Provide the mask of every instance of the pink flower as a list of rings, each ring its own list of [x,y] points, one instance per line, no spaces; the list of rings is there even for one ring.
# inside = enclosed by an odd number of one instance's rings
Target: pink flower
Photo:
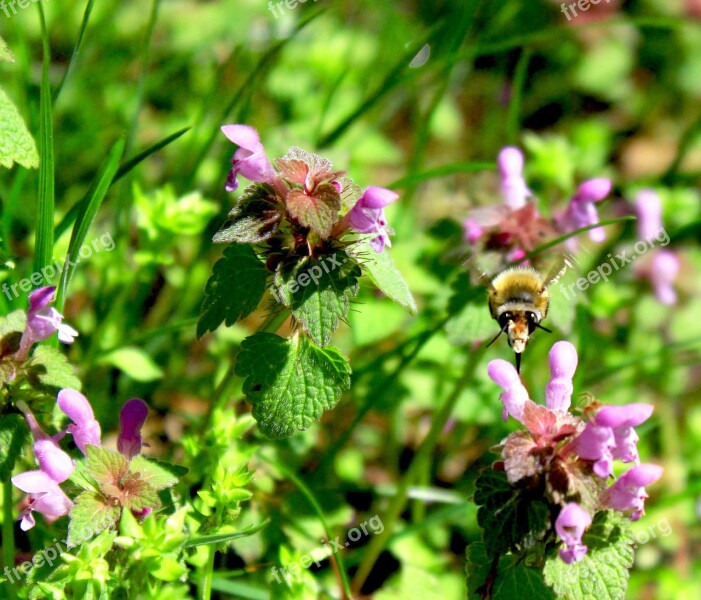
[[[647,189],[639,192],[634,201],[635,211],[637,215],[637,232],[639,240],[649,240],[656,237],[663,227],[662,220],[662,210],[660,197],[655,191]]]
[[[525,404],[530,401],[527,390],[525,389],[515,368],[512,364],[502,359],[495,359],[488,363],[487,370],[489,377],[504,390],[499,396],[504,405],[502,413],[502,418],[505,422],[509,414],[518,421],[522,423]]]
[[[385,245],[391,247],[391,243],[386,229],[387,225],[384,208],[398,199],[398,194],[385,188],[372,186],[367,188],[347,215],[348,222],[351,228],[360,233],[372,233],[377,234],[369,243],[378,254],[384,250]]]
[[[237,124],[221,126],[222,132],[230,141],[239,146],[232,157],[232,167],[228,175],[225,188],[228,193],[238,189],[237,175],[241,175],[253,182],[266,183],[272,186],[283,198],[286,194],[287,189],[267,157],[256,130],[249,126]]]
[[[573,448],[576,454],[582,459],[594,461],[593,470],[596,475],[605,479],[612,474],[613,452],[615,445],[615,440],[613,432],[611,428],[597,425],[595,421],[589,421],[582,432],[573,442]]]
[[[631,521],[637,521],[644,513],[644,502],[648,495],[644,488],[655,482],[662,476],[663,470],[661,466],[650,464],[642,464],[631,469],[620,477],[611,487],[606,490],[603,496],[603,502],[611,508],[621,511],[633,510]]]
[[[582,560],[588,550],[587,546],[582,544],[582,538],[585,531],[591,524],[592,520],[591,516],[577,504],[572,502],[567,504],[560,512],[555,523],[555,529],[558,536],[564,543],[566,547],[559,552],[561,559],[568,564]]]
[[[27,315],[27,324],[20,341],[20,346],[14,357],[18,360],[24,360],[27,356],[34,343],[48,339],[57,330],[59,340],[67,345],[73,343],[74,337],[78,336],[78,332],[67,324],[62,323],[63,317],[55,308],[49,306],[54,297],[55,287],[40,287],[29,295],[30,305]]]
[[[649,277],[654,289],[656,298],[661,304],[668,305],[676,304],[677,300],[677,296],[674,285],[680,270],[680,262],[676,255],[672,250],[660,249],[655,253],[650,266]]]
[[[145,422],[148,415],[148,406],[144,401],[138,398],[133,398],[125,403],[122,408],[120,414],[120,432],[118,438],[117,444],[119,452],[129,459],[139,454],[142,446],[142,438],[140,434],[141,429]]]
[[[549,353],[549,363],[551,378],[545,389],[546,405],[548,409],[560,411],[567,411],[570,407],[573,390],[572,380],[576,370],[578,359],[575,347],[567,341],[561,341],[554,344]]]
[[[484,233],[484,229],[474,218],[468,217],[463,221],[464,241],[472,245],[477,242],[477,241]]]
[[[63,389],[58,393],[57,402],[59,407],[74,423],[68,426],[67,431],[72,435],[77,446],[84,455],[86,454],[86,445],[101,446],[101,431],[99,423],[95,420],[93,411],[90,404],[85,396],[76,390],[70,389]]]
[[[12,483],[18,488],[28,494],[29,504],[21,514],[21,529],[25,531],[33,527],[36,523],[31,512],[35,511],[43,514],[49,523],[70,512],[73,504],[61,489],[56,481],[41,469],[22,473],[12,477]]]
[[[523,177],[524,156],[517,147],[505,147],[500,151],[497,161],[501,179],[501,184],[500,188],[504,204],[512,210],[516,210],[525,206],[527,198],[532,197],[532,193],[528,188]]]
[[[653,405],[641,403],[634,403],[629,405],[619,406],[608,406],[601,409],[597,414],[595,420],[598,425],[611,428],[613,433],[615,446],[612,452],[613,458],[617,458],[624,462],[638,462],[639,458],[637,447],[638,436],[633,428],[645,422],[651,415],[654,409]]]
[[[23,412],[31,432],[34,439],[33,451],[41,470],[55,482],[60,483],[66,480],[70,476],[74,469],[74,463],[70,456],[59,447],[56,440],[52,438],[41,429],[34,416],[27,406],[22,402],[18,402],[18,405]]]
[[[582,183],[573,197],[564,213],[557,219],[559,227],[565,232],[569,232],[598,223],[599,219],[595,203],[604,199],[611,192],[612,182],[607,178],[594,178]],[[605,232],[602,227],[590,230],[590,238],[596,242],[602,242],[605,238]],[[576,249],[576,241],[572,237],[568,242],[571,250]]]

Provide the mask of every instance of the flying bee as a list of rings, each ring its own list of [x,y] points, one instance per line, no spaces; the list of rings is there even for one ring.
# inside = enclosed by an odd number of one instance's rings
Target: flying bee
[[[553,332],[540,324],[547,316],[550,302],[548,288],[560,278],[568,266],[568,262],[561,260],[545,275],[530,266],[514,266],[506,269],[490,279],[485,275],[480,276],[488,288],[488,299],[491,316],[498,322],[500,330],[488,346],[494,343],[502,333],[506,333],[509,345],[515,351],[516,370],[520,373],[521,356],[531,336],[537,328],[551,333]]]

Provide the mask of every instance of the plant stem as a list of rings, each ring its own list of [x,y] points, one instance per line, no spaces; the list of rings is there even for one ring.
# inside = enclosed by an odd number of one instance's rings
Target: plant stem
[[[207,547],[209,553],[204,576],[202,581],[200,599],[203,600],[210,600],[211,595],[214,565],[217,544],[212,544]]]
[[[3,511],[2,534],[2,551],[4,567],[11,569],[14,567],[14,534],[13,495],[13,488],[10,480],[3,482]],[[15,597],[14,587],[14,583],[8,580],[5,585],[10,592],[9,598]]]
[[[354,592],[358,593],[371,571],[378,557],[384,549],[394,530],[395,525],[405,506],[408,498],[408,491],[423,462],[428,460],[436,445],[439,437],[445,425],[452,413],[460,394],[473,375],[485,348],[481,348],[469,354],[462,373],[448,397],[443,404],[434,418],[429,431],[413,459],[407,471],[399,484],[395,495],[383,516],[384,534],[373,537],[364,554],[354,579],[352,588]]]

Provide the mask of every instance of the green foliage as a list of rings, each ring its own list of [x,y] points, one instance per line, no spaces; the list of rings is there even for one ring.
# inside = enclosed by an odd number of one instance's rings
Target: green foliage
[[[334,347],[319,348],[304,335],[296,335],[287,340],[271,333],[258,333],[243,342],[236,366],[236,374],[245,378],[243,391],[253,406],[253,414],[262,432],[272,438],[282,438],[290,436],[297,430],[305,430],[315,421],[319,420],[323,412],[335,406],[342,391],[350,386],[350,367],[346,358]]]
[[[224,251],[224,255],[214,266],[212,275],[208,281],[197,327],[197,334],[199,338],[208,331],[215,331],[223,321],[229,327],[240,319],[249,315],[258,305],[264,293],[268,275],[264,265],[251,247],[243,245],[230,245]]]
[[[23,417],[18,414],[7,414],[0,417],[0,481],[4,482],[8,480],[14,467],[15,463],[20,456],[23,448],[29,437],[29,430]]]
[[[633,539],[630,529],[630,520],[619,513],[612,511],[602,511],[596,515],[591,525],[583,537],[583,544],[588,547],[587,553],[581,561],[568,565],[556,556],[550,557],[545,563],[544,574],[546,583],[551,586],[558,596],[570,600],[621,600],[626,597],[626,593],[630,569],[633,563]]]
[[[76,377],[74,369],[65,356],[60,350],[46,345],[39,345],[34,349],[27,367],[27,380],[32,387],[48,394],[55,394],[59,389],[68,388],[80,390],[82,386],[81,381]]]
[[[125,347],[116,349],[105,354],[99,360],[99,364],[105,364],[114,366],[136,381],[146,382],[160,379],[163,375],[163,371],[147,353],[141,349],[136,347]]]
[[[353,254],[358,257],[364,271],[368,275],[375,286],[388,297],[408,310],[413,314],[417,312],[417,306],[408,286],[396,267],[389,251],[376,253],[367,242],[362,242],[357,248],[353,250]]]
[[[0,36],[0,61],[14,62],[14,57],[12,54],[5,41]]]
[[[453,293],[449,302],[448,312],[451,316],[446,325],[448,340],[453,344],[460,346],[494,336],[499,330],[499,325],[492,319],[488,309],[486,294],[484,288],[472,286],[468,273],[460,273],[456,278],[451,286]]]
[[[260,243],[270,238],[277,232],[281,217],[281,209],[278,205],[270,187],[264,184],[253,184],[245,189],[234,208],[230,211],[227,222],[213,238],[214,243]]]
[[[531,546],[538,540],[543,539],[549,528],[549,511],[547,505],[543,500],[543,490],[530,490],[512,486],[503,471],[488,470],[481,474],[477,479],[474,500],[479,507],[477,521],[483,531],[485,546],[490,555],[499,555]]]
[[[291,190],[287,197],[287,208],[293,218],[297,219],[303,226],[308,227],[313,231],[318,234],[321,239],[325,239],[330,235],[332,227],[338,219],[338,215],[341,208],[341,202],[340,193],[329,183],[318,185],[312,194],[308,194],[304,190],[296,189]]]
[[[0,88],[0,166],[10,169],[15,162],[26,168],[37,168],[39,164],[39,157],[34,139],[29,132],[19,112],[4,90]],[[0,59],[9,56],[0,44]]]

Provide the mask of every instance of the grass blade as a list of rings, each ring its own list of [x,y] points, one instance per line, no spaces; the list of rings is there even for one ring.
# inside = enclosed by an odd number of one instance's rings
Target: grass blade
[[[236,532],[231,532],[198,536],[193,536],[184,544],[183,548],[188,548],[205,545],[216,544],[225,542],[250,536],[264,529],[270,523],[270,519],[267,519],[262,522],[254,526],[249,527]]]
[[[490,162],[467,162],[453,163],[403,177],[386,186],[390,189],[399,189],[412,187],[421,182],[458,173],[471,172],[486,170],[496,170],[496,163],[492,161]]]
[[[86,238],[88,231],[105,196],[117,172],[119,162],[125,147],[125,138],[120,138],[113,146],[102,165],[98,174],[90,188],[79,204],[66,258],[62,271],[60,284],[56,300],[56,310],[62,311],[64,299],[73,274],[79,261],[78,254]]]
[[[79,33],[71,58],[62,78],[55,91],[53,97],[53,102],[55,104],[71,70],[78,56],[82,43],[84,35],[94,4],[94,0],[88,0],[83,16]]]
[[[49,70],[51,58],[48,35],[43,8],[41,4],[37,4],[40,18],[43,54],[40,99],[39,147],[40,159],[38,198],[38,218],[35,247],[34,272],[38,272],[51,262],[54,237],[53,224],[55,200],[53,137],[52,106],[51,93],[49,79]]]

